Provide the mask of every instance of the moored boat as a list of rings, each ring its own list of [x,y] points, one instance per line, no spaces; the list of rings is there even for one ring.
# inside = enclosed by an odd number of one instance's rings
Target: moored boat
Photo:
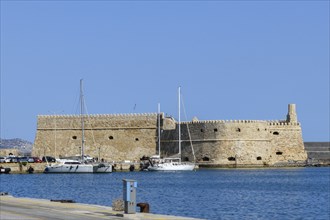
[[[181,158],[165,158],[159,163],[154,163],[148,167],[148,170],[151,171],[191,171],[195,169],[195,164],[190,162],[183,162],[182,163]]]
[[[85,140],[84,129],[84,101],[82,85],[82,78],[80,81],[80,106],[81,110],[80,114],[81,120],[81,126],[82,136],[81,141],[82,139],[81,146],[81,160],[72,160],[62,159],[64,160],[58,159],[57,158],[56,163],[52,164],[46,166],[44,173],[111,173],[112,171],[112,166],[111,164],[103,163],[90,163],[86,160],[86,156],[84,153],[84,144]]]
[[[103,163],[96,163],[86,164],[79,161],[73,160],[60,160],[60,161],[51,165],[46,166],[44,173],[111,173],[112,171],[112,166],[111,164]]]
[[[178,146],[179,150],[178,157],[160,158],[160,120],[159,118],[158,127],[158,147],[159,145],[158,153],[159,153],[155,159],[150,158],[152,159],[149,160],[150,164],[147,169],[149,171],[191,171],[195,169],[195,163],[189,162],[182,162],[181,159],[181,119],[180,115],[181,113],[180,109],[181,101],[180,103],[181,93],[181,89],[179,86],[178,91],[178,113],[179,117],[178,126]],[[158,115],[160,115],[160,106],[158,110],[159,111]],[[193,151],[192,142],[191,144],[192,149]],[[194,155],[194,150],[193,153]]]

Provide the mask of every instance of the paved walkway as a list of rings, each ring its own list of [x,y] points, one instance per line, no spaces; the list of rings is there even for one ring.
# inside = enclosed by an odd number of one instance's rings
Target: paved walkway
[[[189,220],[193,220],[193,218],[189,218],[174,216],[153,214],[149,213],[123,214],[123,212],[113,211],[111,207],[76,203],[68,203],[52,202],[49,200],[25,198],[18,198],[7,195],[0,196],[0,219],[10,220],[14,219],[35,220],[44,220],[48,219],[59,220],[97,220],[101,219],[120,220]]]

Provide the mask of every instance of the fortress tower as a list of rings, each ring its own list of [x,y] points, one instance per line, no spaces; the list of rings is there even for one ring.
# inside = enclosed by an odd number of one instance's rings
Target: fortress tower
[[[287,122],[297,123],[296,105],[294,104],[289,104],[288,107]]]

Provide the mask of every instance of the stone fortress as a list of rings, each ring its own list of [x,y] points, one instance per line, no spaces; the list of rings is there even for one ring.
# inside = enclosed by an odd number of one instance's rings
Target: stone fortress
[[[295,104],[289,104],[286,119],[274,121],[258,120],[199,120],[195,118],[191,121],[181,123],[182,159],[186,161],[193,161],[195,156],[199,165],[209,167],[232,167],[302,165],[307,161],[307,154],[304,148],[301,126],[297,119]],[[150,156],[158,153],[158,125],[161,129],[160,142],[162,156],[169,156],[178,153],[178,123],[173,117],[165,117],[164,113],[160,113],[160,121],[157,113],[129,114],[89,115],[84,117],[85,125],[84,149],[86,154],[96,158],[103,159],[109,162],[132,161],[138,161],[143,156]],[[48,155],[57,157],[63,157],[81,154],[82,136],[80,115],[38,115],[37,130],[33,150],[33,155],[40,156]]]

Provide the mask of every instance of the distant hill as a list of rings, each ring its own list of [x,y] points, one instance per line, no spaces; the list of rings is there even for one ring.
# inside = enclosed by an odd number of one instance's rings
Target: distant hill
[[[8,149],[12,148],[17,149],[22,152],[30,152],[32,151],[33,143],[30,142],[22,139],[16,138],[12,139],[0,139],[0,149]]]

